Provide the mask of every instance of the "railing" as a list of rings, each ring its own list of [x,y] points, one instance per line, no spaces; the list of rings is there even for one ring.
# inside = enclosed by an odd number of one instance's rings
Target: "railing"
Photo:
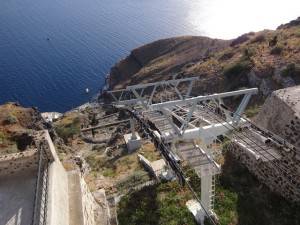
[[[47,216],[47,208],[48,186],[48,174],[49,160],[44,148],[41,146],[39,150],[39,157],[37,174],[37,178],[35,194],[34,209],[33,216],[32,225],[44,225],[46,224]]]

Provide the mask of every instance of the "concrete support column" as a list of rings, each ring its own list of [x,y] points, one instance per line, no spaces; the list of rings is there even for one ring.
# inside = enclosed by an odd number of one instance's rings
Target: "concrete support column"
[[[212,175],[201,176],[201,201],[205,210],[209,213],[211,213],[211,203],[212,185]]]
[[[136,140],[134,139],[138,139],[137,138],[135,130],[135,122],[133,118],[130,119],[130,123],[131,135],[132,133],[131,139]]]

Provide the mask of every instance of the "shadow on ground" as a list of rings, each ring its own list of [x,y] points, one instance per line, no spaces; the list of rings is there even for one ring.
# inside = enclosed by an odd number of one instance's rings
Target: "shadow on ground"
[[[124,196],[119,205],[118,215],[119,223],[122,225],[132,224],[151,225],[155,225],[159,223],[158,207],[156,199],[157,197],[156,186],[152,187],[146,187],[139,191],[133,193],[127,196]]]
[[[187,209],[185,205],[186,201],[191,197],[189,192],[185,188],[181,188],[176,181],[172,182],[158,184],[153,186],[146,187],[139,191],[123,197],[118,207],[118,217],[120,225],[196,225],[196,224],[192,215]]]
[[[278,195],[270,191],[266,186],[262,184],[250,173],[246,167],[242,165],[234,158],[232,154],[227,153],[225,157],[225,163],[222,168],[222,173],[219,179],[220,183],[217,188],[216,203],[216,212],[220,218],[221,225],[291,225],[300,225],[300,204],[291,203]]]

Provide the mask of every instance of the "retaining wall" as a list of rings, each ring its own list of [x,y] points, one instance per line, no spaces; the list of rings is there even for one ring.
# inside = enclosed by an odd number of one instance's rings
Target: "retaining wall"
[[[95,200],[83,178],[82,179],[81,177],[80,182],[82,197],[82,203],[83,217],[84,225],[95,225],[95,212],[97,208],[97,204]]]
[[[267,186],[273,191],[287,199],[294,201],[300,201],[300,175],[299,177],[300,166],[295,164],[295,162],[291,159],[289,155],[284,156],[279,160],[275,160],[267,162],[263,162],[262,160],[257,160],[253,157],[249,156],[238,144],[232,142],[229,147],[229,149],[233,154],[236,159],[247,167],[251,173],[252,173],[263,183]],[[286,174],[275,166],[273,166],[277,164],[285,164],[288,169]]]
[[[22,171],[32,169],[36,169],[38,165],[38,153],[36,149],[34,150],[30,150],[18,153],[10,154],[2,156],[0,156],[0,176],[11,175],[16,174]]]
[[[288,88],[276,91],[267,99],[260,112],[255,119],[254,122],[260,126],[272,132],[294,145],[294,149],[290,150],[285,148],[277,148],[281,156],[281,159],[275,160],[268,162],[263,162],[247,155],[240,146],[235,143],[231,143],[230,150],[234,153],[235,157],[241,161],[261,182],[266,184],[271,190],[292,201],[300,201],[300,118],[300,86],[295,86],[297,87]],[[280,169],[279,167],[275,165],[280,165]]]

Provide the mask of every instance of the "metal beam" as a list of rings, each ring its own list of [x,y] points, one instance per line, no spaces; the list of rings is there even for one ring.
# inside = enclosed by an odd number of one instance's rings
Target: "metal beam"
[[[123,120],[115,122],[104,124],[99,125],[92,127],[84,128],[79,131],[84,132],[85,132],[93,130],[98,129],[105,127],[117,125],[121,123],[129,122],[128,118],[127,120]]]
[[[200,78],[196,77],[191,77],[189,78],[178,79],[174,80],[175,79],[161,81],[157,82],[143,84],[131,85],[127,86],[126,90],[138,89],[145,88],[156,85],[174,84],[176,84],[178,82],[184,82],[197,80]]]
[[[235,127],[233,121],[229,122],[224,122],[211,125],[209,125],[202,127],[197,127],[189,129],[186,129],[182,136],[177,138],[184,140],[195,140],[200,139],[204,141],[205,142],[212,139],[216,139],[217,136],[222,135],[227,133],[231,130],[235,129]],[[174,134],[166,133],[162,136],[167,140],[175,139]],[[241,119],[240,123],[246,123],[246,121],[245,120]]]
[[[242,101],[239,106],[237,110],[235,112],[233,116],[233,121],[237,123],[238,123],[239,119],[240,121],[241,116],[243,113],[250,100],[251,96],[251,94],[245,94],[245,95],[242,100]]]
[[[257,93],[259,89],[255,88],[250,88],[252,89],[247,89],[236,91],[220,93],[210,95],[194,97],[182,100],[178,100],[170,101],[162,103],[153,104],[149,107],[153,110],[158,110],[163,107],[171,107],[177,105],[185,105],[189,104],[198,103],[202,101],[211,100],[215,99],[222,98],[230,97],[240,95],[249,94],[250,96]]]
[[[114,103],[119,105],[138,104],[143,104],[141,105],[145,108],[149,108],[147,107],[152,104],[153,96],[154,98],[155,93],[157,93],[157,88],[162,87],[168,86],[175,93],[176,93],[178,98],[182,100],[186,97],[178,90],[178,85],[185,82],[189,82],[188,83],[187,89],[188,88],[187,92],[188,96],[191,90],[192,86],[192,85],[195,80],[198,80],[198,77],[189,77],[191,78],[186,78],[174,80],[175,79],[162,81],[152,83],[133,85],[127,86],[127,88],[125,89],[115,90],[111,91],[107,91],[107,93],[111,95],[114,100]],[[151,92],[149,97],[149,95],[145,95],[145,92],[146,88],[150,88]]]

